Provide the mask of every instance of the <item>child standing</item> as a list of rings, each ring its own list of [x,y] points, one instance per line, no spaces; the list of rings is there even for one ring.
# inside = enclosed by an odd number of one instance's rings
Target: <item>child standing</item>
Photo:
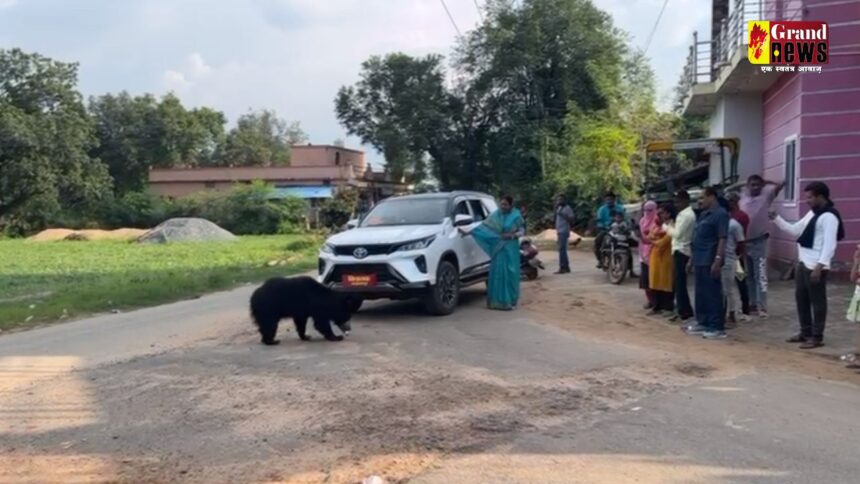
[[[847,314],[847,319],[852,322],[856,323],[860,323],[860,245],[859,243],[854,254],[851,275],[851,280],[855,285],[855,289],[853,297],[850,302]],[[860,331],[858,331],[858,342],[855,351],[855,359],[846,366],[851,369],[860,369],[860,354]]]

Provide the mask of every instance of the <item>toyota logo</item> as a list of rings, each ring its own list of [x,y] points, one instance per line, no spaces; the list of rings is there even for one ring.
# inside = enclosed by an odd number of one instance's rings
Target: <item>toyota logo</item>
[[[353,251],[353,253],[354,257],[358,259],[362,259],[368,256],[368,252],[366,248],[361,247],[357,248]]]

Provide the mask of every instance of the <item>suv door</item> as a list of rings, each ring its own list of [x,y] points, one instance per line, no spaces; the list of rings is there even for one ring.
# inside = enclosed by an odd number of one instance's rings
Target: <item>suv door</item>
[[[490,203],[485,199],[477,197],[469,200],[469,204],[472,209],[476,222],[479,223],[486,219],[496,208],[494,204]],[[472,260],[471,266],[474,267],[486,265],[483,269],[488,270],[488,264],[490,260],[489,255],[475,243],[475,251]]]
[[[461,274],[466,270],[470,269],[480,262],[477,262],[478,252],[483,252],[472,237],[458,236],[455,245],[455,249],[460,262],[460,270]],[[458,197],[454,202],[454,207],[452,213],[452,220],[458,215],[468,215],[474,219],[477,217],[473,212],[468,199],[464,197]],[[465,229],[473,229],[480,222],[476,221]]]

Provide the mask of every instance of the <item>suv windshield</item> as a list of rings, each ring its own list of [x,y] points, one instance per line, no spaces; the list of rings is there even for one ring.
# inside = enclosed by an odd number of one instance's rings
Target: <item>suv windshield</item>
[[[401,225],[433,225],[441,223],[447,215],[448,200],[444,198],[432,199],[408,199],[387,201],[378,205],[362,220],[360,227],[371,227]]]

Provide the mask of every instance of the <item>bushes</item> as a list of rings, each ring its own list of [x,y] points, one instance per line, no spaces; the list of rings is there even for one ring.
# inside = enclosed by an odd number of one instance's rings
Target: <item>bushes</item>
[[[290,234],[306,232],[308,228],[307,212],[308,208],[307,203],[302,199],[295,197],[287,197],[279,202],[283,212],[283,215],[277,229],[277,233],[284,234]]]
[[[248,185],[238,185],[226,192],[205,191],[180,199],[168,199],[149,192],[131,192],[119,198],[112,198],[102,201],[98,207],[76,207],[59,210],[55,207],[36,207],[28,213],[42,215],[8,220],[0,224],[0,232],[12,236],[28,235],[48,227],[117,229],[125,227],[132,228],[151,228],[170,218],[185,217],[197,217],[206,219],[237,235],[289,234],[307,231],[307,203],[302,199],[291,197],[279,200],[272,198],[272,187],[264,183],[256,182]]]
[[[326,200],[320,209],[320,223],[323,227],[331,229],[339,229],[347,223],[352,215],[356,206],[358,198],[358,193],[353,190],[339,190],[334,198]]]
[[[149,192],[131,192],[120,198],[112,200],[105,204],[101,211],[100,217],[101,225],[105,228],[112,229],[124,227],[135,228],[150,228],[160,223],[170,217],[171,205],[170,201],[159,197]]]
[[[227,192],[206,192],[174,202],[172,216],[195,217],[204,218],[213,222],[236,235],[257,235],[281,233],[295,233],[303,228],[307,210],[307,206],[304,200],[296,198],[289,198],[282,200],[271,199],[272,188],[260,181],[247,185],[240,185]]]

